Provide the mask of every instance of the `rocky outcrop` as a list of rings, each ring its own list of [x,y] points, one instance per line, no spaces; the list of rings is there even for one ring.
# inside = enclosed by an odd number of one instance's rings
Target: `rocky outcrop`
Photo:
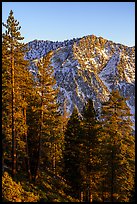
[[[60,108],[63,113],[64,102],[66,98],[67,109],[71,115],[75,104],[81,114],[84,104],[87,99],[91,97],[94,103],[96,111],[100,112],[101,104],[104,101],[108,100],[111,90],[115,88],[119,90],[122,95],[129,98],[127,104],[130,108],[132,115],[132,121],[135,122],[135,47],[129,47],[106,40],[101,37],[97,37],[92,35],[81,38],[77,39],[69,40],[62,42],[41,41],[35,40],[27,44],[30,50],[30,51],[26,53],[25,59],[29,59],[31,64],[30,69],[35,75],[37,69],[36,62],[49,51],[52,50],[55,52],[52,58],[51,63],[54,68],[54,74],[56,79],[57,85],[60,89],[58,96],[58,101],[62,104]]]

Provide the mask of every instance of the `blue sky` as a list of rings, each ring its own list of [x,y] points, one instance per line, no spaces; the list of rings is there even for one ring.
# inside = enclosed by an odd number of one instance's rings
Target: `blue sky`
[[[2,2],[2,22],[6,22],[9,14],[10,10],[13,10],[15,19],[19,20],[21,27],[21,34],[25,38],[24,42],[28,42],[35,39],[42,40],[63,41],[69,39],[80,37],[93,34],[97,36],[97,37],[102,36],[102,37],[117,43],[120,43],[129,46],[135,46],[135,2]]]

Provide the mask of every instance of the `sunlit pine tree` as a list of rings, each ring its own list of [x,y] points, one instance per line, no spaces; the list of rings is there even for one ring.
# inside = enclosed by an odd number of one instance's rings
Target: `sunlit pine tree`
[[[101,118],[102,122],[102,127],[99,138],[100,142],[100,151],[101,149],[100,155],[102,159],[102,178],[100,183],[102,186],[102,201],[119,202],[128,202],[131,195],[131,190],[132,192],[134,184],[135,164],[135,139],[132,133],[133,133],[132,127],[133,123],[131,121],[130,117],[131,115],[130,110],[126,103],[126,99],[119,94],[118,90],[113,90],[110,96],[110,98],[107,102],[103,103],[102,110]]]
[[[94,107],[92,99],[89,99],[85,105],[85,106],[82,113],[82,122],[81,120],[82,131],[83,133],[81,139],[82,143],[82,147],[83,147],[80,152],[81,158],[80,165],[81,163],[81,174],[83,182],[83,197],[84,201],[91,202],[97,200],[98,196],[98,187],[97,189],[98,183],[99,169],[100,163],[98,147],[99,142],[98,141],[98,137],[97,133],[99,126],[99,121],[97,121],[97,115],[95,110]]]
[[[29,84],[31,84],[32,80],[27,68],[29,64],[25,59],[24,61],[24,56],[26,51],[24,43],[20,42],[25,38],[21,37],[19,22],[14,18],[13,11],[11,10],[8,18],[6,23],[7,24],[3,23],[5,30],[2,36],[2,74],[3,72],[2,79],[2,98],[3,106],[2,113],[4,117],[2,122],[3,128],[3,134],[5,141],[7,145],[6,149],[12,152],[11,154],[12,162],[12,175],[14,176],[16,173],[16,168],[18,165],[17,161],[19,161],[19,157],[21,157],[26,154],[25,149],[26,143],[24,137],[26,134],[26,123],[23,114],[23,106],[26,105],[25,97],[25,93],[27,93]],[[8,152],[8,158],[10,155]]]
[[[56,87],[56,81],[53,74],[54,71],[52,66],[51,65],[51,58],[53,54],[51,50],[46,56],[41,59],[40,60],[37,64],[38,69],[36,90],[40,97],[39,98],[38,106],[36,109],[37,114],[39,115],[38,128],[37,143],[37,147],[35,151],[37,151],[36,167],[35,169],[34,176],[34,180],[36,179],[39,173],[40,167],[43,167],[48,169],[54,173],[55,175],[57,170],[57,165],[59,157],[59,154],[61,154],[61,151],[59,143],[60,143],[61,132],[59,126],[60,128],[60,115],[57,100],[58,89]]]

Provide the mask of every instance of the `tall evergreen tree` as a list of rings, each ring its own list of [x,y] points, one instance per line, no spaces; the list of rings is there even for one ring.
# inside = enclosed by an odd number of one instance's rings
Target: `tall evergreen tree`
[[[38,138],[40,130],[40,114],[38,110],[40,106],[40,95],[37,93],[35,88],[34,87],[32,94],[30,94],[30,100],[28,101],[28,105],[26,111],[26,121],[28,128],[27,132],[28,144],[28,155],[30,159],[29,162],[30,168],[30,172],[31,178],[35,180],[34,176],[35,176],[36,169],[36,165],[38,158]]]
[[[99,135],[100,147],[101,151],[100,154],[102,158],[102,178],[100,183],[102,186],[102,200],[104,201],[117,202],[115,201],[124,202],[128,202],[130,197],[131,191],[134,185],[135,157],[135,142],[134,137],[132,134],[132,123],[130,117],[131,116],[129,107],[127,106],[125,98],[121,96],[117,90],[113,90],[110,96],[109,101],[105,102],[102,107],[102,113],[101,117],[102,121],[102,128]]]
[[[70,188],[68,191],[71,195],[79,199],[80,198],[81,186],[81,180],[79,164],[80,162],[80,156],[79,158],[80,152],[80,140],[82,133],[82,131],[80,125],[80,120],[76,107],[75,107],[71,116],[70,117],[66,127],[65,136],[64,134],[65,139],[63,155],[64,161],[64,171],[63,173],[66,180]]]
[[[35,171],[33,176],[35,181],[38,175],[40,167],[48,168],[55,173],[56,173],[58,160],[60,156],[61,152],[60,145],[60,139],[61,135],[59,127],[60,125],[60,115],[58,109],[57,99],[58,89],[55,87],[56,83],[55,79],[53,75],[53,68],[51,65],[51,61],[50,61],[53,53],[51,52],[50,52],[38,62],[37,66],[38,68],[36,85],[37,97],[38,100],[34,112],[36,112],[37,122],[37,145],[36,143],[37,148],[34,149],[34,155],[38,155],[35,158],[36,161],[35,166]]]
[[[4,117],[2,122],[3,136],[5,141],[4,144],[7,143],[9,151],[11,150],[12,152],[11,156],[12,160],[12,171],[13,177],[16,173],[16,168],[18,164],[16,159],[23,156],[20,155],[25,155],[25,150],[26,142],[24,141],[24,137],[26,130],[26,125],[25,120],[23,114],[23,107],[26,103],[25,99],[26,97],[26,93],[28,92],[28,88],[32,82],[32,77],[27,69],[29,64],[24,58],[25,52],[25,48],[24,44],[20,41],[25,38],[21,37],[19,22],[14,19],[13,11],[11,10],[8,18],[6,24],[2,23],[5,28],[5,32],[2,36],[2,75],[2,102],[3,104],[2,113]],[[9,152],[7,157],[10,157]]]
[[[97,193],[98,178],[99,166],[99,161],[100,163],[98,152],[98,136],[97,138],[98,124],[97,117],[96,113],[94,109],[93,102],[90,98],[85,106],[82,114],[83,118],[81,123],[83,132],[82,138],[81,138],[83,145],[83,149],[81,149],[81,173],[83,181],[83,195],[84,201],[92,202],[92,199],[96,200],[98,196]]]

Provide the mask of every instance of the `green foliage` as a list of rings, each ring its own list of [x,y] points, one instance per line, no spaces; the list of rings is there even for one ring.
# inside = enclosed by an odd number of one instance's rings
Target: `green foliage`
[[[97,200],[97,191],[98,181],[99,163],[100,163],[98,151],[98,147],[99,143],[97,135],[97,132],[99,127],[99,123],[96,118],[98,118],[94,109],[93,102],[91,99],[89,99],[83,110],[82,116],[83,116],[81,123],[83,133],[81,139],[81,147],[80,152],[81,158],[80,163],[81,171],[81,175],[83,182],[83,192],[85,192],[85,201],[90,201],[90,197],[92,193],[92,198],[95,200]]]
[[[119,92],[116,90],[111,93],[109,101],[104,103],[102,107],[102,117],[101,115],[102,123],[102,127],[99,134],[100,148],[101,161],[102,171],[102,182],[99,183],[102,184],[103,196],[105,197],[102,199],[108,200],[112,202],[114,201],[125,202],[129,201],[131,191],[134,185],[135,163],[135,144],[134,137],[132,134],[132,126],[131,128],[132,123],[130,119],[131,113],[130,115],[130,110],[127,105],[124,97],[120,96]]]
[[[69,186],[70,184],[71,188],[69,191],[69,193],[77,198],[79,198],[79,192],[81,188],[81,180],[79,164],[80,160],[79,154],[80,156],[80,150],[79,148],[80,140],[82,133],[80,125],[80,121],[77,110],[75,107],[74,110],[68,122],[65,133],[65,145],[63,153],[64,163],[64,170],[63,174]]]
[[[41,189],[42,192],[46,192],[44,196],[44,194],[42,195],[41,193],[41,199],[44,199],[46,203],[47,202],[75,202],[79,201],[77,200],[73,197],[70,196],[65,193],[65,189],[69,188],[64,179],[64,178],[58,175],[53,175],[55,174],[51,171],[42,172],[42,173],[40,177],[38,182],[37,183],[38,188]]]
[[[8,18],[6,24],[2,23],[5,28],[5,33],[2,34],[2,124],[3,144],[7,143],[8,144],[6,148],[2,148],[5,154],[4,160],[5,159],[11,158],[11,149],[14,150],[14,155],[17,154],[18,158],[22,159],[25,154],[25,150],[26,144],[24,137],[26,133],[27,129],[26,122],[24,118],[23,109],[25,109],[27,105],[27,97],[30,92],[30,88],[32,90],[33,79],[31,74],[29,72],[28,68],[29,64],[28,61],[24,60],[24,57],[26,50],[23,43],[19,42],[25,38],[21,37],[19,22],[14,19],[13,13],[11,10]],[[13,154],[12,157],[13,159]],[[16,163],[16,158],[15,161]]]
[[[3,165],[2,188],[3,202],[75,202],[84,201],[91,202],[91,196],[94,201],[128,202],[134,193],[135,163],[135,139],[132,133],[132,123],[130,119],[131,114],[124,97],[120,96],[119,92],[113,90],[108,101],[102,104],[102,110],[100,120],[98,122],[92,99],[87,101],[80,118],[76,106],[72,114],[69,118],[64,109],[64,116],[61,116],[58,110],[57,96],[59,91],[56,87],[56,82],[53,73],[53,68],[51,65],[51,59],[54,52],[50,52],[37,63],[38,70],[37,75],[37,80],[35,80],[28,70],[29,63],[23,58],[26,51],[24,44],[19,41],[23,39],[21,36],[19,23],[15,19],[11,10],[7,23],[3,25],[6,29],[2,37],[2,133],[3,155],[2,161]],[[78,45],[74,44],[74,54],[84,68],[89,64],[95,72],[102,70],[101,66],[96,67],[92,59],[99,51],[97,50],[103,50],[107,42],[105,39],[93,35],[85,37],[80,40]],[[15,169],[17,166],[17,173],[14,178],[9,175],[11,168],[11,159],[15,152]],[[118,67],[118,71],[122,73],[123,58],[121,58]],[[101,53],[98,63],[106,63],[106,60]],[[113,43],[109,41],[109,45],[111,50],[110,56],[114,51]],[[88,83],[93,79],[87,76],[85,71],[85,81]],[[29,167],[34,180],[28,178]],[[123,52],[127,50],[125,46],[122,46]],[[6,167],[9,172],[4,172]],[[135,49],[131,49],[132,55]],[[11,153],[13,146],[15,150]],[[123,73],[122,78],[126,78]]]
[[[53,75],[53,67],[50,65],[51,63],[52,52],[50,52],[38,62],[37,66],[38,68],[36,85],[34,89],[34,93],[31,98],[27,110],[28,137],[29,145],[29,152],[31,163],[32,174],[36,177],[40,168],[49,168],[55,172],[56,174],[59,170],[60,161],[62,152],[62,134],[60,128],[61,122],[60,115],[58,109],[57,99],[58,89],[55,88],[56,81]]]
[[[15,180],[19,180],[18,182],[13,180],[11,176],[6,172],[5,171],[2,177],[2,196],[3,202],[52,202],[77,202],[79,201],[68,195],[64,192],[64,189],[68,187],[65,182],[64,179],[58,176],[54,177],[54,176],[51,171],[46,173],[44,171],[39,178],[39,179],[36,184],[27,181],[27,180],[24,176],[17,179]]]
[[[10,175],[6,172],[5,171],[2,177],[2,197],[4,202],[37,202],[39,200],[39,196],[34,194],[33,192],[25,191],[22,186],[20,182],[18,182],[18,183],[14,181]]]

